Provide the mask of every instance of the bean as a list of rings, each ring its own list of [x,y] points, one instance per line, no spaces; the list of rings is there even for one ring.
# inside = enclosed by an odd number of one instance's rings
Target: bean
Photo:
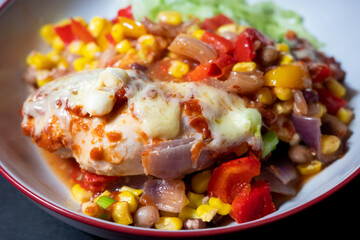
[[[134,225],[140,227],[144,227],[148,228],[152,227],[155,223],[159,221],[160,218],[158,209],[154,206],[153,205],[149,205],[147,206],[143,206],[139,208],[138,209],[135,213],[134,216]]]
[[[301,164],[302,163],[307,163],[311,161],[315,158],[311,149],[303,145],[293,145],[295,146],[291,146],[288,152],[288,155],[290,159],[292,162]]]
[[[193,229],[191,230],[197,229],[201,229],[206,227],[206,223],[203,221],[199,219],[188,219],[186,220],[185,220],[184,224],[184,228],[187,229]]]

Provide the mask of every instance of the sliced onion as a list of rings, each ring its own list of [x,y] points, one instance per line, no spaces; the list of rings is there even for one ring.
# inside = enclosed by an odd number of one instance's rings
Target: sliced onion
[[[267,181],[270,187],[270,191],[273,192],[282,194],[287,195],[292,195],[292,196],[296,195],[296,191],[297,192],[295,187],[296,185],[296,181],[292,182],[288,184],[284,184],[281,180],[271,173],[265,170],[262,170],[259,176],[256,176],[255,179],[257,181],[261,180],[262,181]]]
[[[98,65],[97,67],[100,68],[102,68],[106,67],[110,60],[117,55],[117,53],[116,48],[111,46],[103,52],[101,54],[99,58]]]
[[[264,168],[266,170],[274,175],[281,180],[282,183],[285,184],[285,185],[294,180],[297,179],[298,176],[296,168],[295,169],[294,165],[287,161],[281,160],[282,161],[277,161],[274,163]]]
[[[206,83],[217,88],[223,89],[224,90],[230,92],[241,94],[250,94],[255,92],[260,89],[263,85],[263,72],[256,70],[252,72],[240,72],[232,71],[229,76],[229,78],[224,81],[222,81],[215,79],[208,79],[207,78]]]
[[[168,48],[170,51],[180,55],[184,55],[185,56],[196,60],[200,62],[200,64],[208,63],[209,61],[217,58],[217,53],[213,47],[195,38],[185,35],[182,34],[177,36],[169,46]]]
[[[179,180],[167,180],[153,179],[155,180],[150,180],[145,183],[142,197],[146,196],[150,201],[152,203],[156,205],[158,209],[164,211],[168,212],[179,213],[185,205],[187,200],[185,193],[185,185],[183,181]]]

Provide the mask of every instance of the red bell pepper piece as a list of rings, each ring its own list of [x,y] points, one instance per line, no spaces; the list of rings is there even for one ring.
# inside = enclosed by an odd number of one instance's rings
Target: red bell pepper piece
[[[236,41],[235,46],[235,50],[234,55],[237,61],[242,62],[246,62],[251,61],[255,58],[256,54],[256,50],[254,47],[254,42],[256,41],[260,41],[261,45],[267,45],[271,43],[270,41],[257,30],[253,28],[247,28],[239,35]]]
[[[68,25],[59,26],[55,27],[54,30],[56,33],[61,39],[65,45],[66,45],[70,44],[74,39],[75,41],[75,35],[73,33],[72,29],[71,24],[66,24]]]
[[[214,60],[211,60],[221,69],[222,69],[230,65],[232,65],[236,63],[236,62],[235,58],[231,55],[223,53],[220,53],[218,57]]]
[[[88,31],[86,27],[85,27],[79,22],[73,19],[71,19],[71,29],[76,38],[83,41],[83,42],[88,43],[94,41],[94,39],[90,32]]]
[[[202,35],[201,40],[202,41],[209,44],[214,47],[215,50],[219,53],[228,53],[228,54],[232,52],[234,48],[233,43],[229,40],[214,33],[212,33],[207,31]]]
[[[114,46],[116,45],[116,42],[111,34],[112,33],[107,33],[105,36],[110,44]]]
[[[119,10],[118,9],[117,17],[112,20],[113,25],[114,24],[118,22],[118,18],[121,17],[130,18],[128,19],[134,20],[134,18],[132,10],[132,6],[130,5],[126,7]]]
[[[215,63],[211,62],[208,63],[199,65],[193,70],[187,74],[188,78],[192,81],[199,81],[212,77],[218,77],[222,75],[222,71]]]
[[[250,188],[250,184],[246,185],[238,195],[237,195],[232,203],[232,208],[230,214],[230,216],[234,219],[239,223],[241,223],[257,219],[265,216],[275,211],[276,210],[271,198],[270,187],[265,181],[256,181]]]
[[[200,28],[201,28],[205,30],[214,32],[215,31],[222,25],[234,23],[234,21],[223,14],[219,14],[211,18],[205,18],[203,22],[201,23]]]
[[[320,83],[322,82],[331,75],[331,71],[330,67],[326,64],[322,63],[311,63],[309,66],[309,70],[311,78],[313,83]]]
[[[320,88],[315,90],[317,91],[319,98],[320,102],[323,103],[326,107],[329,113],[333,115],[336,115],[338,111],[341,107],[346,107],[347,103],[347,101],[334,95],[334,94],[324,88]]]
[[[254,176],[260,175],[260,169],[261,165],[259,160],[254,157],[256,156],[250,156],[234,160],[224,163],[215,169],[212,175],[208,185],[207,191],[210,196],[217,197],[223,201],[227,203],[231,204],[233,200],[237,195],[241,193],[243,188],[250,183]]]

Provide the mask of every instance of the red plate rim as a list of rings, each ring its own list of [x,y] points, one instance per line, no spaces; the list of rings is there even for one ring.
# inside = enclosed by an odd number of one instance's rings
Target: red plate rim
[[[31,199],[45,207],[61,215],[76,221],[96,227],[116,232],[136,235],[158,237],[195,237],[215,235],[231,233],[259,226],[273,222],[294,214],[311,206],[317,203],[331,195],[340,189],[357,176],[360,172],[360,167],[358,168],[351,174],[336,186],[314,199],[283,213],[270,217],[244,223],[229,227],[223,227],[195,230],[173,231],[154,230],[143,228],[138,228],[127,226],[108,224],[107,222],[88,217],[68,210],[52,203],[33,192],[19,182],[0,165],[0,174],[21,192]],[[0,11],[1,13],[12,0],[5,0],[0,6]]]

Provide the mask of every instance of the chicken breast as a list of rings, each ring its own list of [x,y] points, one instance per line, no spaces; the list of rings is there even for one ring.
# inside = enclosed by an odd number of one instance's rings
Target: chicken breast
[[[66,76],[50,82],[31,94],[26,100],[22,109],[23,120],[22,125],[24,134],[30,136],[37,145],[53,153],[68,149],[83,169],[100,175],[119,176],[146,174],[165,179],[176,179],[195,171],[209,167],[221,156],[238,151],[246,145],[261,151],[261,114],[255,109],[246,108],[241,97],[198,82],[173,82],[151,81],[143,72],[114,68],[108,68],[82,72]]]

